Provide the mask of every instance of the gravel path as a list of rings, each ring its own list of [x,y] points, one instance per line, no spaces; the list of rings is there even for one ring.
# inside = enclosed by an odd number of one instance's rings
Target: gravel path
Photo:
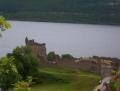
[[[96,88],[92,91],[98,91],[99,88],[100,90],[101,91],[105,91],[106,87],[105,88],[104,83],[109,83],[111,78],[112,77],[105,77],[99,85],[95,87]]]

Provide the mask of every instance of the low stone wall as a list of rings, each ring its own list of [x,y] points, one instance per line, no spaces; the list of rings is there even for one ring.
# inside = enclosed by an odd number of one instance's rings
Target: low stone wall
[[[81,60],[83,61],[80,61],[76,64],[78,69],[79,69],[92,72],[99,74],[100,74],[101,69],[101,65],[93,61],[85,60]]]
[[[105,77],[111,75],[111,73],[112,67],[107,65],[101,64],[101,62],[99,61],[95,61],[85,60],[81,60],[77,61],[68,59],[61,59],[63,60],[55,61],[51,61],[53,62],[48,61],[47,64],[44,60],[43,63],[41,60],[40,66],[48,67],[52,67],[67,68],[80,70],[87,71],[99,74],[100,75],[103,77]]]

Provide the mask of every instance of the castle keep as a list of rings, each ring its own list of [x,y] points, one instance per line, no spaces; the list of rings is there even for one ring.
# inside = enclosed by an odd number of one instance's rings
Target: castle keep
[[[32,49],[33,54],[42,60],[46,61],[47,59],[46,48],[46,44],[44,43],[38,43],[33,40],[28,40],[28,38],[26,36],[25,41],[26,45],[29,45]]]

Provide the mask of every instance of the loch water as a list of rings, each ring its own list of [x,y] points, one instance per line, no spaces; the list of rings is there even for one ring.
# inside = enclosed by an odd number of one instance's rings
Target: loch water
[[[120,26],[107,25],[103,25],[85,24],[79,24],[61,23],[56,23],[38,22],[34,22],[16,21],[9,21],[12,26],[12,28],[8,30],[3,33],[3,37],[0,38],[0,56],[3,56],[7,54],[5,53],[10,53],[16,46],[20,46],[25,45],[25,40],[24,42],[26,35],[28,38],[29,39],[35,39],[36,42],[42,43],[46,43],[47,52],[51,51],[55,51],[58,54],[64,54],[68,53],[71,54],[76,57],[85,56],[94,56],[92,55],[111,57],[116,57],[120,58]]]

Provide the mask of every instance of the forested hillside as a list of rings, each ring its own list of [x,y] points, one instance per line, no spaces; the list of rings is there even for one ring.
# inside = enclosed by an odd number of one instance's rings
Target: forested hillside
[[[108,24],[120,24],[120,0],[0,0],[0,15],[4,15],[5,16],[9,19],[18,20],[22,20],[39,21],[43,21],[60,22],[67,22],[84,23],[91,23]]]

